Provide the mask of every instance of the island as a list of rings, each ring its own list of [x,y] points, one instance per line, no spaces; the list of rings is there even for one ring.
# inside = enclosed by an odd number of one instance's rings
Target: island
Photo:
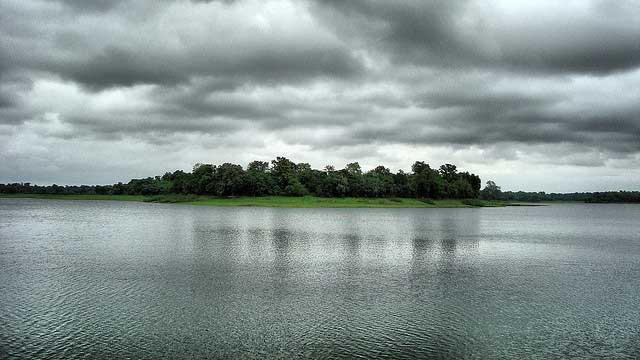
[[[179,169],[160,176],[132,179],[126,183],[119,182],[111,185],[54,185],[39,186],[27,182],[0,184],[0,197],[78,200],[108,200],[219,206],[253,206],[307,208],[320,207],[423,208],[446,207],[488,207],[515,206],[557,201],[604,202],[640,202],[640,192],[630,191],[561,194],[538,192],[503,192],[495,182],[487,180],[485,188],[481,189],[481,179],[478,175],[465,171],[458,171],[457,165],[445,164],[435,169],[423,161],[416,161],[411,167],[411,173],[400,170],[393,172],[382,164],[364,172],[358,162],[353,162],[338,170],[330,164],[323,169],[314,169],[307,163],[296,163],[285,157],[278,157],[271,161],[252,161],[245,167],[231,163],[224,163],[220,165],[197,163],[189,173]]]

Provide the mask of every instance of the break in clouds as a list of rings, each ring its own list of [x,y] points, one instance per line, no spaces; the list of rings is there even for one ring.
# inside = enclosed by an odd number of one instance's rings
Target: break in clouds
[[[172,1],[166,0],[64,1],[4,0],[0,5],[0,182],[27,181],[48,184],[111,183],[182,168],[188,170],[195,162],[232,162],[244,164],[251,160],[268,160],[280,155],[320,168],[329,163],[339,167],[356,160],[366,169],[380,164],[407,171],[414,160],[424,160],[436,166],[449,161],[513,190],[580,191],[638,189],[640,183],[640,1],[274,1]]]

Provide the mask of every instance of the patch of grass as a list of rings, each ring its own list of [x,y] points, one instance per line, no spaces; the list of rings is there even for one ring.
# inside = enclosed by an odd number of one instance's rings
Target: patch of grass
[[[472,199],[461,200],[457,199],[445,199],[439,200],[403,198],[327,198],[311,196],[297,197],[272,196],[262,197],[239,197],[223,198],[204,196],[174,194],[153,196],[123,195],[59,195],[37,194],[0,194],[0,198],[26,198],[72,200],[104,200],[183,204],[203,206],[244,206],[267,207],[300,208],[445,208],[509,206],[510,203]]]
[[[435,202],[433,200],[426,198],[421,198],[417,200],[427,204],[434,205],[435,205]]]
[[[472,207],[482,207],[487,206],[487,202],[477,199],[464,199],[466,200],[462,200],[462,202],[463,204],[468,205]]]
[[[501,206],[518,207],[527,207],[546,206],[550,204],[544,203],[539,202],[537,203],[527,203],[521,202],[523,203],[517,202],[503,202]],[[572,202],[565,202],[568,203],[574,203]],[[579,203],[581,202],[577,202],[575,203]]]
[[[481,200],[477,203],[470,204],[465,202],[465,200],[451,199],[438,200],[422,199],[398,198],[327,198],[310,196],[300,197],[292,197],[271,196],[267,197],[245,197],[227,198],[201,197],[195,201],[184,204],[210,206],[251,206],[274,207],[303,208],[357,208],[361,207],[370,208],[447,208],[481,206],[505,206],[491,203]]]
[[[522,205],[508,202],[493,200],[470,199],[461,200],[463,204],[473,207],[494,207],[515,206],[520,206]]]
[[[381,208],[405,208],[434,207],[413,199],[383,198],[328,198],[308,196],[302,197],[292,197],[270,196],[268,197],[245,197],[227,198],[201,197],[196,201],[190,202],[187,204],[198,205],[221,206],[255,206],[278,207],[301,208],[345,208],[358,207]]]
[[[171,194],[166,195],[158,195],[144,198],[143,201],[146,202],[169,203],[176,203],[191,202],[198,201],[198,195]]]

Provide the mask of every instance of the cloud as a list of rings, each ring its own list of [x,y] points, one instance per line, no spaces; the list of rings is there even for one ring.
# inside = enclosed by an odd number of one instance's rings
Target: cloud
[[[318,1],[316,8],[322,19],[339,32],[349,32],[351,36],[378,50],[391,53],[394,62],[449,67],[483,68],[548,73],[581,73],[602,74],[633,69],[640,66],[640,16],[636,10],[640,3],[636,1],[624,1],[616,5],[593,1],[573,1],[560,3],[553,1],[453,1],[413,1],[356,0],[352,1]],[[355,17],[358,27],[350,25]]]
[[[464,0],[442,1],[296,1],[284,0],[262,1],[117,0],[113,1],[37,0],[6,0],[0,8],[0,181],[113,182],[180,168],[189,169],[194,162],[267,160],[281,154],[320,167],[360,160],[364,167],[381,164],[408,171],[411,161],[421,159],[435,164],[453,162],[516,188],[518,173],[529,173],[521,188],[537,189],[538,182],[558,191],[568,174],[591,174],[605,185],[605,173],[624,187],[640,186],[638,182],[621,181],[625,174],[635,174],[640,152],[640,20],[637,1],[490,1]],[[592,189],[597,180],[572,183],[576,190]]]
[[[94,90],[112,87],[145,84],[176,84],[201,76],[225,77],[238,82],[293,82],[322,77],[348,78],[360,73],[360,63],[347,46],[331,33],[315,25],[312,17],[302,15],[305,7],[288,2],[192,2],[184,1],[159,3],[151,2],[127,2],[126,7],[123,0],[118,7],[113,3],[96,7],[93,2],[66,2],[73,7],[89,8],[98,12],[77,16],[65,6],[35,6],[14,2],[8,3],[3,27],[10,29],[3,38],[0,49],[12,55],[0,60],[2,68],[45,71],[76,82]]]

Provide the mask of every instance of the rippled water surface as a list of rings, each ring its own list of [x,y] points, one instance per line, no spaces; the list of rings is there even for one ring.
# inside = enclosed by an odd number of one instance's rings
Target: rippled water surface
[[[329,358],[355,357],[374,358],[636,358],[640,356],[640,205],[565,205],[472,209],[311,209],[221,208],[117,202],[0,199],[0,358],[288,358],[306,357]]]

